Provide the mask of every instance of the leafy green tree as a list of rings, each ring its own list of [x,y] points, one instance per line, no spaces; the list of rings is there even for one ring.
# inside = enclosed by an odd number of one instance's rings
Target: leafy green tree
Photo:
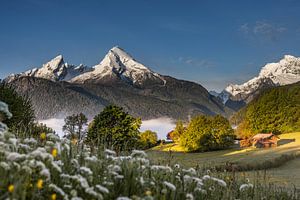
[[[232,145],[233,145],[234,139],[235,137],[234,132],[228,120],[224,117],[220,115],[216,115],[211,119],[212,121],[212,133],[214,137],[214,141],[215,141],[213,149],[224,149]]]
[[[227,119],[219,115],[212,117],[200,115],[193,118],[189,124],[186,131],[181,135],[180,140],[180,145],[186,148],[187,151],[207,151],[211,150],[224,149],[228,147],[233,144],[234,139],[234,135],[233,130],[230,125]]]
[[[142,146],[142,148],[150,148],[156,145],[157,144],[158,136],[157,138],[157,133],[150,130],[147,130],[143,132],[140,135],[140,142]]]
[[[87,141],[91,143],[105,145],[106,147],[113,148],[116,150],[125,150],[134,148],[138,144],[139,134],[140,134],[139,129],[141,124],[141,120],[130,115],[126,112],[124,112],[122,108],[114,105],[110,105],[105,108],[101,113],[94,117],[93,122],[89,125],[87,137]]]
[[[176,124],[176,126],[173,132],[172,131],[170,136],[173,141],[177,143],[179,143],[181,135],[184,133],[185,129],[185,128],[182,121],[180,120],[178,120]]]
[[[28,131],[28,129],[35,119],[34,111],[31,104],[30,100],[26,97],[19,95],[14,89],[3,82],[1,82],[0,85],[0,101],[4,102],[8,105],[9,109],[9,110],[12,114],[12,118],[5,118],[3,122],[7,125],[10,130],[16,133],[20,133]]]
[[[82,113],[78,114],[74,114],[70,116],[67,116],[64,121],[65,121],[65,125],[63,126],[63,130],[68,138],[76,139],[81,140],[84,138],[85,134],[84,127],[87,126],[87,117]]]

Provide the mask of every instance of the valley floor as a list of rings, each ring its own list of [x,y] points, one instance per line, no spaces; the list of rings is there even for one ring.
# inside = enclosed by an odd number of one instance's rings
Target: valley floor
[[[278,137],[280,137],[279,146],[275,148],[264,149],[246,148],[242,149],[238,147],[226,150],[201,153],[189,153],[179,152],[182,150],[178,145],[170,144],[155,147],[147,153],[154,163],[162,163],[172,165],[177,163],[185,167],[197,167],[204,168],[214,166],[221,166],[229,163],[233,163],[245,166],[249,165],[253,166],[265,163],[269,164],[268,162],[277,164],[281,166],[273,166],[276,168],[270,168],[266,170],[266,176],[268,177],[268,181],[273,183],[280,184],[280,186],[295,186],[300,189],[300,132],[293,133],[283,134]],[[273,161],[286,155],[288,156],[295,155],[294,159],[289,159],[289,161],[282,160],[280,164]],[[251,177],[256,176],[257,173],[265,173],[261,171],[249,171],[245,172],[241,172],[243,175]]]

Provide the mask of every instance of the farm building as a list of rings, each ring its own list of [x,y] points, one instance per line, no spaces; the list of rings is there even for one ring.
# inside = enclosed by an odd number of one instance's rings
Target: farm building
[[[265,134],[262,133],[258,134],[257,134],[251,138],[252,147],[253,146],[257,148],[261,148],[276,147],[279,139],[280,138],[272,133]]]

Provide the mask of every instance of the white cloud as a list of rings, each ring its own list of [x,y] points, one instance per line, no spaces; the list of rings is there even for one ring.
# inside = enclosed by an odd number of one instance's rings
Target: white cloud
[[[201,59],[189,57],[180,57],[174,62],[177,62],[188,65],[202,68],[207,68],[214,67],[216,66],[216,62],[209,60],[205,59]]]
[[[239,30],[247,37],[254,38],[259,38],[265,40],[273,41],[277,41],[284,32],[288,30],[285,27],[273,24],[263,21],[257,21],[255,24],[251,25],[247,23],[244,24],[240,26]]]
[[[141,126],[140,131],[151,130],[157,133],[159,139],[166,139],[166,137],[167,133],[174,129],[176,125],[174,120],[170,118],[162,117],[164,118],[160,118],[143,121]]]

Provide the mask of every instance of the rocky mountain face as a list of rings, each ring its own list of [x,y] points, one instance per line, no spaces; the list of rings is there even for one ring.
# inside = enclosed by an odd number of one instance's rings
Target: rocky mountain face
[[[161,117],[170,117],[176,119],[186,119],[191,116],[197,114],[207,114],[212,115],[217,114],[228,115],[231,111],[219,99],[212,95],[203,87],[196,83],[176,79],[172,77],[158,74],[136,60],[122,49],[117,46],[111,49],[100,63],[92,67],[76,66],[65,63],[62,56],[58,56],[41,67],[22,73],[10,76],[5,80],[10,84],[17,89],[18,92],[31,98],[38,119],[59,118],[72,114],[82,112],[91,117],[97,114],[106,106],[110,104],[115,104],[121,106],[127,111],[133,115],[145,119],[149,119]]]
[[[254,98],[264,89],[269,88],[291,84],[300,81],[300,58],[295,57],[290,55],[286,55],[277,63],[270,63],[265,65],[261,70],[258,76],[252,79],[241,85],[233,84],[228,85],[218,96],[225,104],[227,106],[235,110],[238,110],[246,104],[250,102]]]

